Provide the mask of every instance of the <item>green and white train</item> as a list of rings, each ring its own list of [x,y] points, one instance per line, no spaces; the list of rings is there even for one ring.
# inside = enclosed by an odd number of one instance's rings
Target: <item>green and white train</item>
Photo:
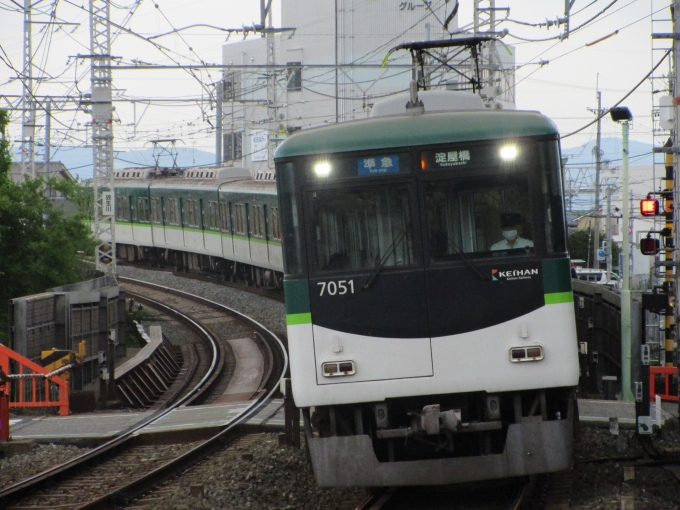
[[[373,107],[377,117],[297,132],[278,147],[275,157],[283,229],[285,294],[292,389],[296,405],[301,408],[316,480],[323,486],[380,486],[449,484],[570,469],[573,421],[576,414],[573,388],[578,382],[578,355],[569,262],[566,246],[559,138],[554,122],[537,112],[486,109],[478,95],[430,90],[421,94],[424,110],[404,95]]]
[[[181,175],[160,176],[149,169],[117,170],[115,174],[115,200],[117,256],[128,261],[148,261],[154,264],[174,267],[178,270],[215,271],[233,280],[240,280],[266,288],[280,287],[282,275],[282,256],[279,208],[274,180],[254,180],[246,169],[240,168],[188,169]]]

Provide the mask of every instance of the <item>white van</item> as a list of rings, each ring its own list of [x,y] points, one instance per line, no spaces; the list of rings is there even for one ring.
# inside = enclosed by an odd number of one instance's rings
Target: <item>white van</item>
[[[620,288],[620,277],[615,273],[607,271],[603,269],[576,268],[576,278],[580,280],[607,286],[614,288]]]

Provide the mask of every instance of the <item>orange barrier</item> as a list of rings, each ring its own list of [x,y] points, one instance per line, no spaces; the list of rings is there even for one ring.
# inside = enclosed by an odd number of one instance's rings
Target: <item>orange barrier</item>
[[[668,367],[654,366],[650,368],[650,399],[653,400],[657,394],[662,400],[671,401],[679,401],[678,392],[677,377],[678,371],[678,367]]]
[[[46,369],[15,352],[0,343],[0,367],[10,380],[5,385],[5,392],[9,397],[9,408],[34,407],[58,407],[60,416],[69,416],[69,383],[60,377],[53,375],[48,378],[40,377],[49,374]],[[3,389],[0,385],[0,393]]]

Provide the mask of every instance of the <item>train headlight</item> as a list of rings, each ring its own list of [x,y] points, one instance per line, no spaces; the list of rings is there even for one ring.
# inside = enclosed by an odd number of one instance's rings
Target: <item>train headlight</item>
[[[501,148],[500,155],[501,159],[508,161],[513,160],[516,158],[517,154],[517,147],[513,145],[514,146],[506,146]]]
[[[327,162],[320,162],[322,163],[318,163],[314,166],[314,170],[317,176],[321,177],[325,177],[329,175],[331,170],[331,165]]]

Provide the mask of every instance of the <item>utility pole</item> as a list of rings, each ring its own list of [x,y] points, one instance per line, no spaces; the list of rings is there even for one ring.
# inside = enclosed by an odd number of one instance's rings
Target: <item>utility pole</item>
[[[498,54],[496,41],[490,41],[483,44],[481,63],[482,69],[482,83],[479,87],[484,89],[486,100],[492,102],[501,97],[510,102],[515,103],[514,81],[509,80],[508,69],[503,69],[503,63]],[[497,30],[497,11],[506,11],[506,18],[510,11],[510,7],[496,7],[496,0],[475,0],[474,20],[474,35],[504,36],[506,32]],[[474,63],[471,62],[471,76],[475,75]],[[481,29],[488,24],[486,31]]]
[[[598,253],[600,246],[599,233],[600,235],[600,183],[601,161],[601,152],[600,148],[601,144],[601,116],[602,112],[601,105],[601,93],[598,89],[597,94],[597,100],[598,102],[596,114],[598,116],[597,125],[596,145],[594,149],[596,162],[595,177],[595,221],[593,254],[594,252],[593,268],[598,269],[599,267]]]
[[[223,162],[222,150],[223,134],[223,94],[224,74],[222,74],[222,78],[216,85],[216,139],[215,166],[220,167]]]
[[[607,208],[605,228],[606,230],[606,242],[607,242],[605,254],[606,254],[606,265],[607,275],[606,279],[608,280],[611,274],[612,268],[612,247],[611,224],[611,198],[612,188],[611,183],[607,182]]]
[[[49,180],[50,176],[51,148],[51,101],[47,100],[45,107],[45,141],[44,164],[44,168],[45,178]]]
[[[267,164],[267,170],[271,169],[273,164],[273,157],[272,144],[271,139],[274,132],[278,134],[277,101],[277,75],[274,67],[276,63],[276,54],[275,37],[273,29],[273,14],[270,1],[267,10],[264,5],[264,0],[261,0],[261,9],[262,25],[264,30],[267,14],[269,19],[268,24],[268,30],[266,30],[267,54],[267,95],[268,139],[267,149],[268,153]]]
[[[35,103],[33,97],[32,47],[31,37],[32,33],[31,11],[32,9],[31,0],[24,0],[24,40],[23,49],[24,51],[22,80],[23,84],[23,107],[22,130],[21,171],[21,177],[23,178],[27,175],[32,179],[36,178],[35,171]]]
[[[110,2],[106,0],[90,0],[91,72],[91,102],[92,124],[94,200],[94,234],[99,243],[95,253],[97,269],[109,275],[116,275],[115,206],[113,160],[112,91],[110,40]]]
[[[630,257],[630,248],[629,225],[630,218],[628,165],[629,145],[629,125],[630,119],[622,121],[622,170],[621,174],[622,184],[622,215],[623,241],[622,245],[623,257],[621,300],[621,343],[622,401],[634,401],[631,385],[631,361],[632,357],[631,348],[632,335],[631,322],[630,271],[629,263]]]

